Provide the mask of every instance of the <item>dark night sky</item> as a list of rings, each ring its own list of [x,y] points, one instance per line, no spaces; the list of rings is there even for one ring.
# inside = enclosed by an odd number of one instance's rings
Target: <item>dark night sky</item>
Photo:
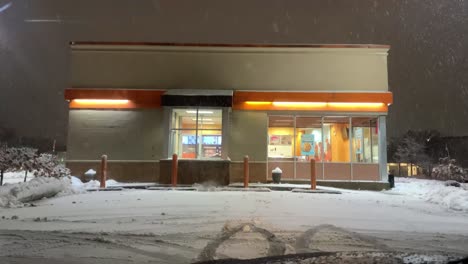
[[[365,43],[390,44],[389,67],[389,84],[395,100],[389,114],[389,136],[397,135],[409,129],[436,129],[447,135],[468,135],[467,109],[468,89],[468,1],[458,0],[428,0],[412,1],[382,0],[378,1],[356,0],[300,1],[288,0],[264,1],[244,0],[229,1],[213,0],[194,1],[154,0],[86,0],[75,1],[65,0],[0,0],[0,127],[14,128],[19,135],[52,137],[63,143],[66,137],[67,115],[66,104],[63,98],[63,89],[68,87],[69,73],[68,41],[135,41],[225,43]]]

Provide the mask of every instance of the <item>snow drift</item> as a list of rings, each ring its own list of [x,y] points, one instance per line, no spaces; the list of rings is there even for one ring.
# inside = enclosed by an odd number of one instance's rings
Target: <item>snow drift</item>
[[[84,192],[83,188],[76,184],[72,184],[73,179],[70,177],[57,178],[51,177],[37,177],[25,183],[8,184],[0,187],[0,207],[21,207],[25,203],[58,195],[66,195]]]
[[[396,178],[396,187],[389,192],[418,197],[428,202],[442,205],[453,210],[468,212],[468,184],[461,184],[461,187],[446,186],[444,181],[415,179],[409,178]]]

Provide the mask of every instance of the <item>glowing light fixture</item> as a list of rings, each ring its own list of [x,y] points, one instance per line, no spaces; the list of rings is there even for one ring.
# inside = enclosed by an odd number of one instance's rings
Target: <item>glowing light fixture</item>
[[[355,107],[360,108],[358,107],[371,108],[376,108],[381,107],[385,105],[384,103],[362,103],[348,102],[344,103],[340,102],[337,102],[333,103],[328,103],[329,106],[334,107]]]
[[[84,104],[93,105],[97,104],[102,105],[109,105],[126,104],[130,101],[129,100],[113,99],[74,99],[73,101],[80,104]]]
[[[201,114],[213,114],[213,111],[211,111],[199,110],[198,113]],[[187,110],[186,113],[192,114],[196,114],[198,112],[195,110]]]
[[[246,101],[245,103],[248,105],[271,105],[272,103],[273,102],[261,101]]]
[[[212,121],[212,119],[210,118],[199,118],[199,121]],[[196,121],[196,118],[192,118],[193,121]]]
[[[323,107],[327,106],[327,103],[325,102],[272,102],[273,106],[286,107]]]
[[[246,101],[245,104],[255,107],[256,106],[272,106],[280,109],[284,108],[285,109],[291,108],[292,109],[301,109],[301,108],[313,110],[314,108],[319,109],[323,109],[328,110],[339,109],[343,108],[343,110],[350,109],[363,109],[361,110],[370,109],[379,109],[385,107],[385,103],[371,102],[297,102],[275,101],[271,102],[267,101]]]

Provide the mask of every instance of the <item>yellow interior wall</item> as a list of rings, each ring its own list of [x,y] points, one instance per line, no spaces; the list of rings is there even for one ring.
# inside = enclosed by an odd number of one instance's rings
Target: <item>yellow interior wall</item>
[[[292,135],[294,134],[294,130],[293,128],[283,127],[272,127],[268,129],[269,136],[270,135]],[[302,156],[301,153],[301,147],[300,149],[301,143],[301,137],[304,133],[306,131],[299,129],[295,132],[297,133],[294,142],[295,140],[295,149],[296,150],[292,149],[292,154],[295,156]],[[349,149],[348,152],[349,154]]]
[[[333,124],[330,128],[330,133],[331,133],[330,137],[331,141],[332,161],[335,162],[349,162],[350,153],[349,150],[349,138],[344,140],[343,135],[343,129],[348,125],[344,124]]]
[[[286,127],[271,127],[267,129],[269,130],[268,131],[269,135],[293,135],[294,133],[294,128]]]
[[[202,124],[204,125],[197,127],[200,129],[211,129],[218,130],[222,129],[222,128],[220,124]],[[182,129],[196,129],[196,125],[194,124],[182,124]],[[218,132],[217,132],[218,134],[220,133]]]
[[[222,134],[220,130],[216,131],[217,130],[199,130],[199,135],[220,135]]]
[[[272,127],[268,128],[268,135],[289,135],[293,136],[294,134],[294,128],[288,127]],[[294,155],[294,150],[291,145],[291,154]],[[296,138],[296,147],[297,145],[297,136]],[[299,139],[300,141],[300,136]]]
[[[295,150],[296,148],[295,153],[296,156],[301,156],[301,137],[304,133],[306,131],[302,130],[298,130],[297,133],[295,141]]]

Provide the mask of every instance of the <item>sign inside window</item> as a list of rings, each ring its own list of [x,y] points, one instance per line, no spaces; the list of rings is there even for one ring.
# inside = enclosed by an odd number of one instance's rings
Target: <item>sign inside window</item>
[[[314,149],[315,143],[315,135],[313,134],[303,134],[301,137],[301,155],[306,156],[314,156],[315,154],[315,147]]]

